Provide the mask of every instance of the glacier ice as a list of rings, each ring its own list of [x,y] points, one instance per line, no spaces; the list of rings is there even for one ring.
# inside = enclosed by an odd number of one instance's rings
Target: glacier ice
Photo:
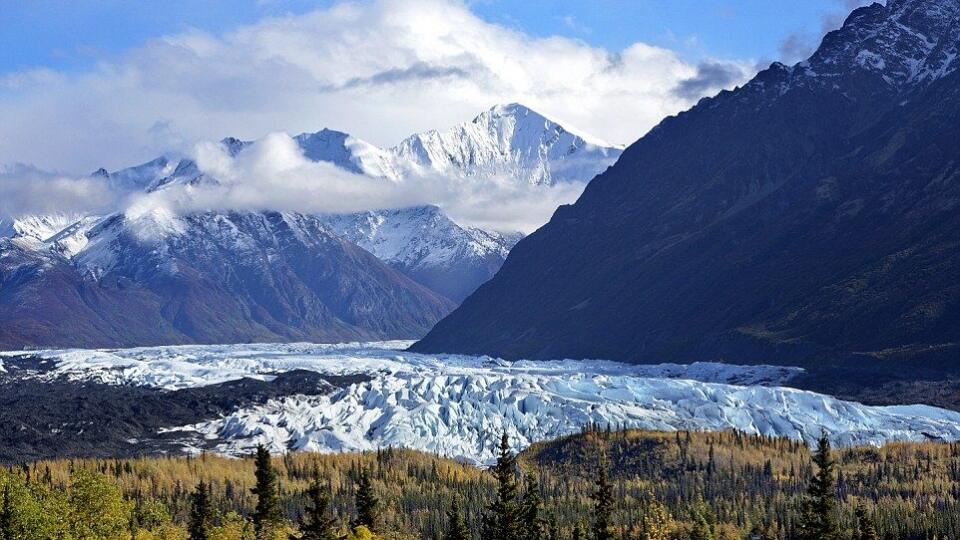
[[[824,431],[839,445],[878,444],[891,440],[960,439],[960,413],[919,405],[874,407],[783,386],[801,369],[775,366],[741,366],[711,363],[635,365],[599,360],[517,361],[459,355],[423,355],[404,351],[409,341],[373,343],[317,344],[262,344],[215,346],[175,346],[113,350],[38,351],[32,354],[57,361],[55,370],[38,376],[151,386],[172,389],[211,384],[244,377],[269,378],[285,370],[304,369],[335,375],[363,373],[374,377],[325,396],[290,396],[240,410],[217,420],[174,429],[209,439],[218,453],[243,455],[261,442],[274,451],[308,450],[321,452],[365,450],[391,446],[426,450],[476,463],[490,462],[500,434],[507,431],[516,451],[536,441],[576,432],[587,423],[664,430],[738,429],[746,432],[812,441]]]

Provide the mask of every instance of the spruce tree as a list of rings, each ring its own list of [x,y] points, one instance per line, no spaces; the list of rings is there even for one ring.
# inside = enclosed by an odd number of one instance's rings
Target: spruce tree
[[[14,540],[13,527],[13,508],[12,497],[10,492],[9,479],[4,485],[2,497],[2,506],[0,506],[0,540]]]
[[[357,516],[352,525],[353,528],[364,526],[371,530],[375,530],[378,512],[378,506],[379,502],[373,490],[368,471],[364,468],[360,468],[355,495],[355,503]]]
[[[713,540],[714,538],[706,510],[705,505],[702,501],[699,501],[692,515],[693,525],[690,535],[690,540]]]
[[[835,464],[832,458],[829,440],[824,433],[819,439],[813,460],[818,469],[816,473],[810,482],[805,499],[802,504],[798,533],[801,540],[837,540],[840,536],[836,515],[837,507],[837,489],[835,475]]]
[[[612,529],[613,500],[612,487],[608,480],[607,463],[604,457],[600,462],[596,484],[596,490],[591,496],[594,502],[593,537],[594,540],[613,540],[614,536]]]
[[[855,514],[858,531],[856,538],[856,540],[878,540],[878,534],[875,526],[869,516],[866,508],[861,504],[856,507]]]
[[[189,540],[208,540],[208,529],[211,525],[212,513],[208,486],[201,480],[190,497],[191,506],[188,526]]]
[[[450,508],[447,512],[448,526],[447,530],[443,537],[443,540],[473,540],[468,527],[458,500],[455,497]]]
[[[575,523],[572,533],[571,540],[585,540],[584,535],[583,529],[580,523]]]
[[[528,474],[525,479],[525,490],[520,505],[520,519],[524,538],[530,540],[543,540],[546,536],[545,532],[546,528],[546,524],[541,515],[543,502],[540,493],[540,487],[536,477],[532,474]]]
[[[282,519],[282,512],[278,493],[277,476],[271,462],[270,454],[263,445],[258,445],[255,457],[255,470],[256,486],[250,490],[257,498],[257,503],[252,517],[256,538],[261,539],[268,537],[271,531]]]
[[[305,513],[300,522],[300,540],[339,540],[339,535],[336,530],[336,521],[328,516],[329,504],[329,498],[320,478],[319,470],[314,467],[312,483],[307,492],[308,501]]]
[[[498,483],[496,498],[488,507],[483,519],[481,534],[481,540],[520,540],[524,538],[520,531],[520,514],[518,506],[518,490],[516,480],[516,459],[510,450],[508,436],[504,433],[501,439],[496,465],[492,468],[492,472]]]

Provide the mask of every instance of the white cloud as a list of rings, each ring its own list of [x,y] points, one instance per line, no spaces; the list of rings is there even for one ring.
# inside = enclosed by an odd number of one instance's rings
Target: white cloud
[[[75,213],[110,211],[121,203],[120,195],[110,190],[100,177],[79,177],[42,171],[33,167],[20,164],[10,166],[0,167],[0,221],[6,221],[9,217],[34,214]]]
[[[43,168],[86,172],[104,165],[112,169],[142,161],[168,150],[186,150],[198,140],[215,140],[228,135],[252,139],[277,130],[294,133],[328,127],[350,132],[385,147],[414,132],[453,125],[496,103],[519,101],[566,123],[615,143],[631,143],[666,115],[680,111],[695,101],[689,92],[675,92],[683,81],[698,77],[697,66],[685,62],[672,51],[639,43],[617,52],[560,37],[537,38],[479,19],[463,4],[450,0],[385,0],[360,3],[343,3],[305,15],[270,18],[219,36],[195,30],[150,41],[87,73],[69,74],[40,70],[0,76],[0,163],[27,162]],[[751,62],[728,64],[744,78],[750,71]],[[721,81],[727,85],[739,82],[736,76]],[[706,85],[703,94],[719,89]]]
[[[123,211],[133,219],[160,211],[161,215],[182,214],[208,210],[278,210],[308,213],[348,213],[372,209],[393,208],[430,204],[439,205],[460,223],[494,230],[530,232],[546,222],[559,205],[573,202],[583,190],[586,182],[548,186],[521,183],[512,178],[436,175],[410,171],[399,181],[352,173],[325,162],[315,162],[305,158],[296,143],[287,133],[272,133],[233,157],[218,143],[199,143],[191,153],[198,167],[207,177],[207,181],[169,185],[162,189],[121,199]]]

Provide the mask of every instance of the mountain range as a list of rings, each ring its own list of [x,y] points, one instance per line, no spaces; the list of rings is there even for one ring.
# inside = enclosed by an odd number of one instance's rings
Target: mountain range
[[[420,352],[482,353],[509,358],[606,358],[637,362],[708,360],[816,365],[831,361],[909,369],[954,369],[960,335],[960,179],[955,142],[960,136],[960,3],[956,0],[891,0],[856,9],[838,30],[828,33],[812,57],[793,66],[774,63],[742,87],[702,100],[690,110],[668,118],[626,150],[616,164],[592,180],[576,204],[560,207],[549,223],[517,244],[498,273],[412,348]]]
[[[0,224],[0,349],[30,346],[98,347],[178,343],[209,343],[294,340],[333,341],[418,337],[497,271],[520,234],[492,232],[459,225],[435,205],[341,215],[321,215],[265,211],[199,212],[181,216],[159,207],[101,215],[63,214],[24,216]],[[575,181],[574,172],[583,172],[582,182],[614,161],[621,150],[592,143],[527,108],[516,104],[496,107],[447,132],[416,135],[387,151],[343,133],[327,129],[293,138],[307,159],[329,162],[345,170],[391,182],[403,182],[413,174],[436,174],[452,180],[508,175],[511,181],[538,184]],[[170,154],[118,171],[98,170],[92,174],[118,193],[150,193],[180,187],[218,183],[191,159]],[[220,142],[229,155],[237,155],[258,143],[229,137]]]

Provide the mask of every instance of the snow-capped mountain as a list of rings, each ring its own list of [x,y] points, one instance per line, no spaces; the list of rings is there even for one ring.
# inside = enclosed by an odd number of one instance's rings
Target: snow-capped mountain
[[[465,123],[444,131],[431,131],[414,135],[392,148],[383,149],[348,134],[327,129],[298,135],[295,139],[308,159],[329,162],[349,171],[399,182],[411,176],[428,174],[454,177],[503,178],[526,184],[548,185],[560,182],[586,182],[615,162],[622,150],[590,137],[573,133],[522,104],[497,105]],[[337,232],[423,284],[458,302],[462,300],[496,273],[511,248],[522,236],[518,233],[502,233],[459,225],[435,205],[403,209],[377,210],[339,216],[321,216],[325,223]],[[230,139],[224,141],[234,153],[251,143]]]
[[[826,35],[820,47],[809,59],[790,68],[775,63],[774,67],[791,73],[783,89],[799,85],[834,85],[870,74],[883,81],[887,91],[897,92],[916,87],[925,87],[955,71],[958,65],[958,48],[960,44],[960,26],[956,23],[960,15],[960,3],[956,0],[888,0],[885,5],[877,3],[854,11],[841,28]]]
[[[457,224],[435,205],[394,210],[377,210],[344,216],[316,216],[263,212],[203,213],[179,217],[159,207],[136,215],[114,214],[106,216],[62,215],[22,216],[2,228],[9,231],[0,247],[0,318],[7,326],[0,335],[0,345],[11,347],[36,344],[117,345],[141,343],[269,340],[298,338],[322,340],[419,336],[439,317],[494,274],[521,235],[490,232]],[[294,137],[305,157],[389,182],[402,182],[414,174],[443,174],[460,178],[515,173],[517,182],[573,181],[571,164],[577,163],[585,181],[608,165],[620,151],[587,142],[524,107],[515,105],[495,108],[445,134],[430,133],[414,136],[395,148],[385,150],[346,134],[327,129]],[[130,194],[157,192],[174,188],[219,184],[190,158],[170,154],[113,173],[102,169],[92,173],[118,192]],[[454,159],[441,163],[430,157],[459,140],[461,158],[472,153],[477,159]],[[220,142],[228,154],[235,157],[258,143],[228,137]],[[398,272],[385,272],[336,234],[364,248]],[[413,140],[433,141],[430,153],[409,153]],[[124,329],[119,313],[138,312],[138,322]],[[71,313],[73,331],[56,331]]]
[[[398,181],[409,175],[422,174],[453,175],[472,177],[503,178],[522,183],[546,185],[564,182],[586,182],[615,162],[623,150],[591,137],[574,133],[542,115],[522,105],[521,104],[498,105],[480,114],[472,120],[444,131],[429,131],[413,135],[394,147],[383,149],[346,133],[325,129],[315,133],[305,133],[294,137],[308,159],[332,163],[351,171]]]
[[[513,245],[523,236],[519,233],[505,234],[458,225],[435,205],[403,209],[371,211],[353,214],[322,216],[324,223],[343,237],[372,253],[385,262],[432,289],[457,302],[461,301],[495,273],[499,269]]]
[[[239,455],[262,443],[275,452],[306,450],[327,452],[369,450],[391,446],[431,451],[477,463],[487,463],[493,458],[500,433],[507,432],[516,451],[534,442],[577,432],[585,423],[662,430],[739,430],[812,442],[825,431],[839,445],[876,444],[894,440],[960,439],[960,413],[918,405],[875,407],[781,386],[803,371],[796,368],[711,364],[637,366],[605,361],[522,361],[510,363],[486,357],[414,354],[400,350],[409,342],[381,343],[190,346],[105,350],[38,351],[33,354],[48,363],[48,371],[36,375],[45,379],[154,387],[172,390],[217,384],[242,378],[271,379],[291,370],[306,370],[333,376],[357,375],[363,377],[337,391],[310,395],[290,395],[245,407],[215,420],[164,429],[166,436],[180,436],[186,445],[214,445],[215,451]]]
[[[522,105],[514,103],[507,105],[498,105],[479,115],[471,121],[442,132],[430,131],[411,136],[389,151],[401,162],[418,170],[425,170],[440,174],[464,174],[468,176],[503,177],[530,184],[551,184],[563,182],[586,182],[615,162],[623,150],[590,137],[573,133],[557,123]]]
[[[0,240],[0,350],[33,345],[88,346],[118,346],[139,344],[297,340],[336,341],[376,337],[408,337],[422,334],[454,304],[389,267],[369,253],[335,235],[314,217],[291,213],[259,212],[202,213],[180,216],[157,210],[138,216],[115,214],[101,218],[83,218],[47,239],[46,220],[36,219],[20,224],[26,234]],[[83,235],[67,234],[76,229],[85,231]]]

